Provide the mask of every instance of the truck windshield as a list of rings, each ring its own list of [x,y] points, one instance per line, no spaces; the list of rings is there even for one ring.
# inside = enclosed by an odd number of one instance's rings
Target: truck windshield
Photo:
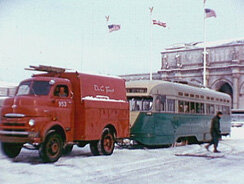
[[[26,95],[48,95],[50,90],[50,86],[51,87],[48,81],[24,81],[26,82],[22,82],[19,86],[18,90],[16,94],[17,96]]]

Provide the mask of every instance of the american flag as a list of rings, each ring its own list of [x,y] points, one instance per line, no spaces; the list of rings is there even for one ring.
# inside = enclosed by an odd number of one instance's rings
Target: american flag
[[[109,31],[110,32],[116,31],[120,30],[120,27],[122,26],[113,24],[112,25],[108,25]]]
[[[216,14],[214,10],[210,9],[205,9],[206,18],[215,17],[216,17]]]
[[[161,26],[166,27],[166,23],[160,21],[154,20],[153,19],[153,24],[156,25],[157,25]]]

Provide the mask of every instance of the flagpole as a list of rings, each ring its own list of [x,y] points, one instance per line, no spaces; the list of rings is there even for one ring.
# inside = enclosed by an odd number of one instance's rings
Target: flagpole
[[[108,41],[109,43],[108,39],[109,41],[109,31],[107,34],[107,37],[105,43],[106,43],[105,46],[106,50],[109,50],[109,46]],[[106,28],[108,31],[109,20],[110,20],[110,16],[108,15],[109,16],[105,16],[106,22]],[[106,68],[104,72],[106,75],[108,72],[108,67],[104,67]]]
[[[150,64],[150,80],[152,80],[152,15],[153,7],[151,7],[149,8],[150,12],[150,62],[149,60]]]
[[[203,86],[206,87],[207,87],[206,76],[206,53],[207,55],[206,50],[206,25],[205,10],[205,6],[206,0],[203,0],[203,15],[204,13],[203,19],[204,17],[203,27],[204,31],[203,29],[204,33],[204,42],[203,46],[204,44],[203,54],[204,58],[203,65]]]

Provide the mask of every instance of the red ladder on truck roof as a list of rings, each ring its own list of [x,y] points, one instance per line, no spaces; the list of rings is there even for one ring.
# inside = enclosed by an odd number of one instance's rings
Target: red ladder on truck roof
[[[35,66],[31,66],[30,64],[29,68],[25,68],[25,70],[37,71],[41,71],[51,73],[63,73],[67,70],[68,70],[70,69],[57,67],[43,65]]]

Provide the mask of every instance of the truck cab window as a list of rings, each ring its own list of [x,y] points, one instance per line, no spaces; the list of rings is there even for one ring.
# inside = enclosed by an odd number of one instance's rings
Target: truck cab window
[[[24,95],[28,95],[30,90],[31,81],[26,81],[28,82],[23,82],[19,85],[16,95],[19,96]]]
[[[48,95],[50,90],[50,85],[48,81],[27,81],[22,83],[21,83],[18,88],[18,90],[16,94],[17,96],[26,95]]]
[[[65,85],[60,85],[56,86],[56,87],[54,91],[54,96],[61,97],[67,97],[69,95],[69,91],[67,86]]]
[[[30,94],[35,95],[48,95],[50,90],[50,86],[51,87],[48,81],[33,81],[32,88],[31,86]]]

